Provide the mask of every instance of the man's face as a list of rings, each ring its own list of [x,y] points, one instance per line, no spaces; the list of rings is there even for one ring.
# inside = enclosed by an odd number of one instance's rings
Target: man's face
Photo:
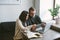
[[[34,10],[35,11],[30,10],[29,14],[30,13],[29,15],[32,17],[35,15],[36,11]]]

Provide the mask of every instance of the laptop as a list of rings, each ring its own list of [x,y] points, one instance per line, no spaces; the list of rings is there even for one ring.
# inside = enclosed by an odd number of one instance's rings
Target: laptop
[[[41,25],[42,24],[38,25],[37,26],[36,32],[37,31],[41,33],[43,33],[49,30],[52,24],[52,22],[47,22],[45,27],[44,30],[41,26]]]

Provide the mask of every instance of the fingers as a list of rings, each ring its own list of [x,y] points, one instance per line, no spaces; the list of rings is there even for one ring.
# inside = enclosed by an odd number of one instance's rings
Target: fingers
[[[41,26],[44,27],[46,26],[46,23],[41,23]]]
[[[33,24],[32,29],[31,27],[31,31],[35,31],[36,29],[36,24]]]

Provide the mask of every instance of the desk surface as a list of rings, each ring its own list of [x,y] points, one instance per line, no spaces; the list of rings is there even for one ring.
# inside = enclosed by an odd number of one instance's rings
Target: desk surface
[[[54,26],[60,28],[60,25],[58,24],[54,24],[51,26]]]
[[[30,40],[53,40],[58,37],[60,37],[60,33],[57,32],[50,29],[48,31],[44,33],[42,38],[38,38],[32,39]]]

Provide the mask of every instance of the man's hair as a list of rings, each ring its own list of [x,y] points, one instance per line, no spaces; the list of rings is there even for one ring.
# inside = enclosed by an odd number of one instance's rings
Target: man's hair
[[[34,11],[36,9],[32,7],[31,8],[30,6],[29,11]]]

